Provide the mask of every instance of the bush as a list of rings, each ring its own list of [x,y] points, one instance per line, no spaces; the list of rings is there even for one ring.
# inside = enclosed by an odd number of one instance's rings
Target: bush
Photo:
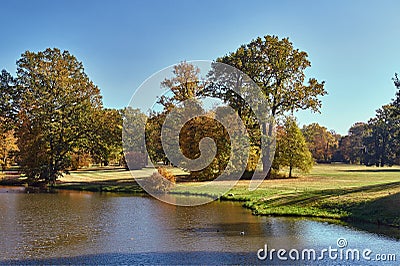
[[[175,186],[176,181],[176,177],[165,168],[164,167],[160,167],[159,169],[158,167],[158,172],[154,173],[149,177],[145,179],[144,186],[145,190],[150,192],[157,193],[163,193],[167,192],[172,188]]]

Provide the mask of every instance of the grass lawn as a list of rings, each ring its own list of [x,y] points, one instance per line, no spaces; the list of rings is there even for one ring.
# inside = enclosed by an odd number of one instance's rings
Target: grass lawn
[[[316,165],[309,174],[303,174],[294,179],[285,179],[265,180],[256,191],[248,191],[249,180],[242,180],[230,191],[221,197],[221,199],[243,201],[245,207],[249,208],[257,215],[302,216],[334,218],[350,221],[364,221],[395,226],[400,226],[400,166],[380,168],[352,165],[333,164],[331,165]],[[190,184],[186,184],[174,192],[183,193],[191,193]]]
[[[141,178],[149,176],[156,171],[152,168],[144,168],[140,170],[127,171],[122,168],[108,168],[102,168],[94,170],[89,169],[87,170],[84,169],[75,171],[71,171],[69,175],[65,175],[58,180],[65,183],[72,182],[94,182],[109,181],[120,182],[131,181],[135,178]],[[176,175],[180,175],[185,174],[185,172],[177,168],[168,168],[172,173]]]
[[[156,171],[152,168],[144,168],[140,170],[127,171],[123,168],[119,169],[111,168],[103,168],[99,169],[87,169],[72,171],[67,175],[65,175],[59,179],[56,188],[63,189],[80,190],[98,192],[112,192],[135,193],[146,193],[135,181],[135,178],[144,178],[151,175]],[[168,168],[174,175],[183,175],[188,174],[177,168]]]

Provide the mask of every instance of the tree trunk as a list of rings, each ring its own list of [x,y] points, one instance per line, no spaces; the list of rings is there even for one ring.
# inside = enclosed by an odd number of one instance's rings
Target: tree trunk
[[[290,165],[289,170],[289,178],[293,177],[292,176],[292,167],[293,169],[292,165]]]
[[[267,128],[267,122],[266,122],[262,124],[262,136],[266,136],[266,149],[264,152],[262,149],[262,155],[263,173],[266,175],[265,178],[269,178],[270,176],[271,166],[273,158],[271,158],[271,154],[270,147],[273,141],[269,138],[272,136],[273,128],[272,122],[268,124],[268,131]]]
[[[50,173],[49,180],[50,186],[54,186],[55,185],[56,175],[56,169],[54,169],[54,167],[50,169]]]

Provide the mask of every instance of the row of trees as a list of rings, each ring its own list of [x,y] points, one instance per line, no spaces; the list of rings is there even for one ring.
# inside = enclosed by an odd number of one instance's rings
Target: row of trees
[[[376,116],[366,123],[360,122],[355,123],[349,130],[348,134],[343,136],[316,123],[304,125],[299,134],[295,135],[297,125],[294,118],[285,114],[276,116],[279,122],[277,138],[278,144],[272,168],[277,170],[282,166],[287,166],[291,169],[295,167],[305,170],[309,169],[312,164],[309,154],[310,151],[314,162],[322,163],[340,162],[347,163],[355,163],[380,166],[400,164],[400,133],[399,124],[400,82],[396,74],[393,80],[397,90],[396,95],[390,104],[385,105],[376,111]],[[247,164],[246,171],[255,171],[260,149],[259,139],[262,133],[257,130],[257,122],[252,116],[251,110],[242,105],[237,95],[227,93],[233,99],[229,103],[236,107],[250,134],[252,141],[250,152],[250,158]],[[187,78],[184,73],[188,73],[187,69],[191,67],[183,63],[175,68],[176,80]],[[199,134],[190,139],[195,140],[191,145],[191,158],[199,157],[199,151],[196,146],[203,135]],[[213,127],[211,123],[200,123],[195,131],[200,129],[209,127],[208,131],[217,131],[219,127]],[[206,95],[223,96],[220,91],[207,91],[208,87],[197,90]],[[165,96],[160,102],[167,106],[166,110],[175,106]],[[160,159],[166,157],[161,148],[157,149]],[[303,138],[307,144],[309,152],[302,148]],[[153,114],[152,118],[155,122],[161,114]],[[223,135],[220,141],[227,140],[227,136]],[[206,178],[211,176],[210,172],[205,172]],[[163,122],[162,118],[158,124],[160,129]],[[225,161],[229,158],[225,150]],[[169,111],[165,111],[161,116],[165,116]],[[192,124],[190,128],[194,130],[196,126]],[[197,91],[192,95],[200,95]],[[217,174],[219,169],[213,169]],[[158,147],[162,147],[160,140]],[[228,143],[222,147],[229,147]],[[192,73],[197,73],[192,68]],[[197,79],[192,77],[193,81]],[[220,166],[224,164],[215,164]]]
[[[380,166],[400,164],[400,82],[396,73],[393,79],[397,91],[394,99],[388,104],[384,105],[376,111],[376,115],[367,122],[357,122],[350,128],[347,135],[341,136],[333,131],[329,131],[324,127],[316,123],[304,126],[302,130],[315,161],[324,163],[337,162],[342,162],[354,164],[360,164]]]
[[[130,116],[139,116],[145,120],[145,116],[136,110],[129,108],[123,112],[116,110],[104,109],[99,89],[87,76],[81,62],[68,52],[57,49],[47,49],[42,52],[25,52],[17,62],[17,72],[15,77],[3,69],[1,74],[0,127],[0,134],[2,138],[0,159],[4,170],[13,155],[24,173],[30,180],[42,180],[48,183],[54,183],[59,176],[67,171],[85,164],[85,160],[89,158],[95,162],[106,163],[121,156],[122,150],[121,140],[122,128],[122,121],[127,121]],[[304,70],[311,65],[305,52],[297,50],[287,38],[281,39],[275,36],[266,36],[254,40],[231,53],[215,60],[237,68],[247,74],[260,87],[268,102],[270,116],[278,120],[289,112],[304,109],[319,110],[321,103],[317,96],[325,95],[324,84],[312,78],[306,84]],[[260,154],[261,136],[271,136],[272,123],[255,119],[253,111],[229,86],[213,87],[200,84],[197,69],[187,64],[182,64],[176,69],[175,78],[164,81],[161,85],[172,90],[172,97],[161,97],[159,103],[165,107],[162,112],[150,114],[146,129],[147,149],[139,146],[139,152],[143,155],[147,150],[151,159],[166,161],[160,142],[160,128],[167,114],[182,101],[208,96],[216,97],[231,105],[238,113],[252,139],[250,159],[247,163],[247,170],[251,171],[255,169],[258,158],[262,157],[264,168],[269,169],[268,165],[271,155],[266,152]],[[189,156],[196,157],[200,153],[195,141],[207,136],[221,139],[217,143],[219,154],[206,171],[192,173],[200,179],[208,179],[225,167],[226,159],[232,155],[227,149],[231,147],[225,133],[216,135],[211,133],[223,130],[212,118],[218,115],[221,109],[208,114],[209,118],[204,117],[191,121],[181,133],[183,150]],[[125,144],[128,152],[135,145],[144,144],[143,135]],[[135,125],[124,127],[135,137]],[[131,153],[128,162],[143,156]],[[209,78],[219,79],[218,69],[214,68],[214,77]],[[284,164],[283,154],[285,149],[281,149],[281,164]],[[240,84],[226,84],[240,86]]]
[[[219,107],[208,111],[201,109],[200,105],[193,104],[192,108],[203,116],[188,121],[182,129],[179,142],[183,154],[194,159],[200,156],[199,141],[205,137],[214,138],[216,145],[216,156],[205,170],[191,172],[192,177],[201,180],[213,178],[228,166],[234,170],[243,164],[248,172],[256,170],[258,159],[262,159],[264,174],[270,176],[269,165],[271,154],[267,151],[260,152],[262,139],[272,135],[274,125],[267,120],[258,120],[253,109],[233,88],[243,87],[246,81],[220,75],[223,70],[215,64],[208,75],[209,84],[202,83],[197,68],[189,63],[183,62],[174,68],[174,76],[163,81],[159,86],[170,89],[170,93],[161,97],[158,102],[162,107],[162,111],[145,114],[136,109],[130,108],[119,110],[103,108],[100,92],[84,71],[83,64],[68,52],[55,49],[48,49],[42,52],[25,52],[17,62],[17,73],[15,78],[5,70],[1,71],[0,130],[1,141],[0,152],[0,161],[3,170],[13,157],[28,178],[53,183],[59,176],[67,171],[87,164],[87,160],[104,164],[123,161],[121,134],[131,136],[124,141],[127,163],[139,168],[145,166],[148,155],[153,161],[169,163],[161,141],[161,129],[167,116],[174,110],[178,113],[188,99],[195,102],[204,97],[216,97],[233,108],[243,122],[245,128],[233,124],[235,134],[229,134],[217,120],[225,119],[235,121],[227,115],[227,108]],[[390,165],[399,162],[399,125],[400,83],[396,74],[394,81],[398,91],[394,100],[378,110],[376,116],[367,123],[357,123],[349,131],[349,135],[341,136],[316,123],[299,128],[292,114],[298,110],[309,109],[318,113],[321,106],[320,96],[325,95],[324,83],[312,78],[306,80],[305,71],[311,64],[306,53],[295,48],[287,38],[280,39],[274,35],[256,39],[215,61],[237,68],[247,74],[260,89],[266,98],[269,112],[266,116],[277,121],[277,145],[272,170],[288,166],[291,174],[294,167],[306,171],[312,166],[313,161],[322,162],[338,161],[379,165]],[[238,155],[244,148],[249,149],[249,160],[243,161]],[[246,148],[241,138],[246,131],[250,137],[250,146]],[[135,133],[146,120],[145,137]],[[249,90],[250,96],[258,97]]]
[[[343,160],[352,163],[358,163],[368,165],[384,166],[387,165],[400,164],[400,82],[396,73],[394,79],[393,77],[394,84],[397,89],[395,97],[389,104],[384,105],[376,111],[375,117],[371,118],[367,123],[360,122],[353,125],[350,129],[348,135],[341,138],[340,141],[339,150]]]

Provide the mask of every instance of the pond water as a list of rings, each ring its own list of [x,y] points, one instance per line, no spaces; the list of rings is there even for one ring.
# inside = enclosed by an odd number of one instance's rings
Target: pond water
[[[317,260],[309,259],[306,264],[352,264],[358,261],[331,259],[326,252],[323,259],[318,262],[319,252],[330,247],[339,251],[348,249],[371,250],[368,262],[362,256],[357,264],[376,264],[376,254],[386,255],[386,265],[396,264],[393,257],[387,259],[391,253],[400,261],[400,242],[395,239],[345,226],[324,222],[306,219],[263,217],[254,216],[239,203],[225,202],[213,202],[209,204],[195,207],[180,207],[169,205],[149,197],[128,196],[109,194],[63,191],[53,194],[28,194],[19,189],[1,187],[0,192],[0,264],[169,264],[270,264],[297,263],[289,257],[287,261],[277,259],[276,253],[272,255],[273,259],[260,260],[257,255],[258,251],[267,245],[269,252],[273,249],[287,249],[286,258],[291,249],[299,249],[301,259],[302,249],[315,249]],[[347,243],[346,247],[338,248],[338,238]],[[264,251],[260,251],[258,255],[262,258]]]

